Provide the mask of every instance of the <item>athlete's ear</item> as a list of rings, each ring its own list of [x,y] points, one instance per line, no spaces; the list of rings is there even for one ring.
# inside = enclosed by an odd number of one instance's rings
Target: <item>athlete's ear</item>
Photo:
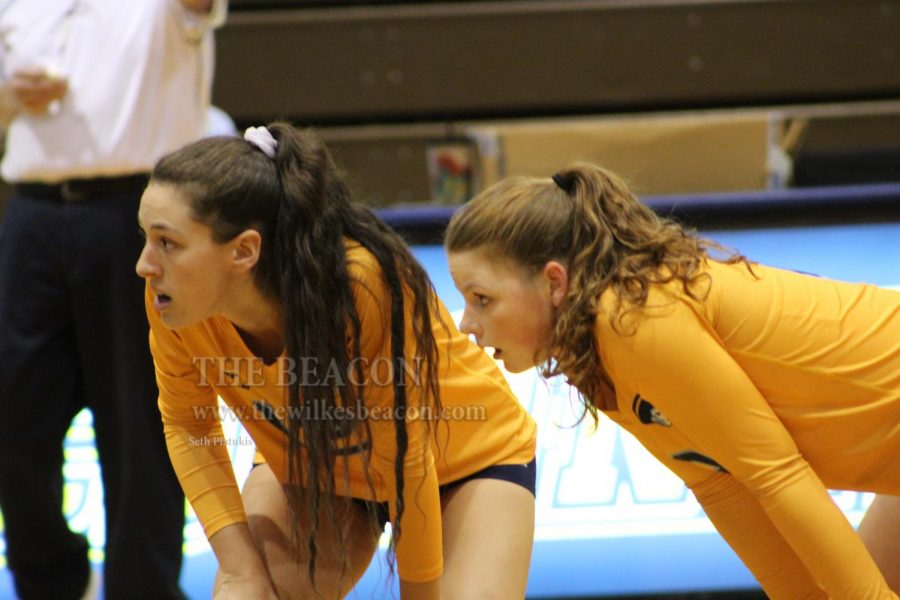
[[[258,231],[251,229],[247,229],[239,234],[229,242],[232,247],[232,264],[241,271],[248,271],[254,268],[259,260],[261,245],[261,237]]]
[[[568,271],[565,265],[558,261],[552,260],[547,263],[543,269],[542,274],[548,284],[550,292],[550,299],[555,308],[559,308],[564,301],[569,289],[569,280]]]

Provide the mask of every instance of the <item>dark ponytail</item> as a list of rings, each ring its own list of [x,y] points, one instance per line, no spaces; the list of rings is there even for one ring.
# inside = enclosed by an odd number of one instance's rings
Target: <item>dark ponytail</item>
[[[344,241],[353,239],[374,256],[390,294],[390,330],[397,452],[395,464],[397,506],[392,525],[392,549],[402,534],[404,463],[408,442],[405,420],[407,398],[406,365],[415,364],[415,381],[422,386],[422,401],[437,416],[441,408],[437,375],[438,352],[432,329],[432,318],[439,318],[437,300],[428,276],[399,237],[365,207],[351,202],[350,194],[325,147],[313,134],[279,122],[266,126],[278,143],[273,159],[249,143],[237,138],[214,138],[197,142],[161,160],[151,176],[155,182],[176,184],[188,195],[195,218],[210,227],[217,242],[224,242],[250,227],[259,230],[263,241],[255,280],[261,291],[279,300],[283,314],[286,358],[310,367],[301,378],[291,378],[287,393],[288,414],[304,415],[304,408],[323,418],[286,420],[290,485],[285,489],[294,519],[294,540],[299,542],[299,517],[305,509],[311,528],[305,542],[310,555],[309,576],[314,583],[318,550],[317,535],[322,522],[332,525],[339,533],[345,574],[350,522],[337,523],[333,504],[339,496],[349,505],[347,473],[350,454],[340,450],[351,435],[358,444],[371,449],[371,430],[363,409],[366,388],[361,362],[352,360],[361,356],[361,330]],[[335,461],[343,461],[345,480],[340,488],[335,480]],[[416,357],[406,357],[407,335],[414,336]],[[328,373],[348,374],[352,364],[356,375],[340,383]],[[363,452],[362,457],[373,498],[374,488],[368,471],[370,452]],[[349,418],[334,419],[334,406],[357,409],[341,412]],[[368,516],[374,534],[377,520],[373,510]],[[407,332],[405,315],[411,314],[411,328]]]

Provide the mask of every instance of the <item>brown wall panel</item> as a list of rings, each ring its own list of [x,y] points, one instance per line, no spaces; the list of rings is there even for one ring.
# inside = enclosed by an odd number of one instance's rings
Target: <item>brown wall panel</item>
[[[328,123],[603,112],[668,108],[704,107],[900,97],[900,0],[796,0],[687,2],[574,0],[553,2],[514,1],[234,11],[218,37],[218,60],[214,100],[241,123],[282,116],[309,123]]]

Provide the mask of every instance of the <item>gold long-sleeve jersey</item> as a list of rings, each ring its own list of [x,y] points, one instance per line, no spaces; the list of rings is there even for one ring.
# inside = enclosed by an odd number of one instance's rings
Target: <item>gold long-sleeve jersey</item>
[[[617,328],[607,316],[616,302],[610,291],[603,296],[595,330],[603,364],[616,387],[616,408],[604,413],[633,434],[690,487],[712,521],[773,598],[895,598],[852,527],[833,502],[825,488],[869,491],[900,495],[900,293],[871,286],[834,281],[759,265],[729,264],[708,260],[691,298],[680,283],[652,284],[646,307],[628,312]]]
[[[234,412],[279,480],[288,483],[286,418],[333,418],[337,415],[316,414],[317,404],[312,402],[307,413],[299,414],[286,404],[286,388],[292,379],[318,375],[336,378],[333,383],[353,385],[360,381],[358,373],[317,370],[302,361],[293,365],[284,360],[264,365],[245,345],[233,324],[221,316],[175,331],[164,327],[147,291],[147,311],[151,327],[150,338],[160,391],[159,402],[172,464],[208,537],[229,524],[246,521],[228,450],[223,440],[217,396]],[[399,577],[411,581],[428,581],[443,573],[440,486],[497,464],[526,464],[535,457],[536,425],[512,393],[501,372],[491,358],[458,331],[444,306],[440,304],[440,323],[434,314],[433,330],[439,354],[438,372],[442,415],[422,411],[421,387],[414,382],[414,342],[411,326],[411,297],[406,297],[406,355],[411,364],[406,374],[409,409],[404,416],[409,442],[403,465],[405,509],[402,518],[402,534],[396,546]],[[388,503],[391,519],[395,519],[397,502],[395,464],[397,449],[391,364],[390,295],[377,262],[371,254],[355,242],[347,242],[348,267],[361,325],[361,355],[353,358],[362,367],[364,412],[372,435],[367,441],[350,434],[340,448],[350,456],[346,466],[340,457],[335,463],[337,487],[351,497]],[[368,477],[362,455],[369,458]]]

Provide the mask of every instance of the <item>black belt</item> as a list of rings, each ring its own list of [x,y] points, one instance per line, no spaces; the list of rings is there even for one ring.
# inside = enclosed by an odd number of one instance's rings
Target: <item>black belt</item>
[[[53,184],[28,182],[17,184],[15,187],[18,194],[23,196],[57,201],[67,203],[82,202],[98,196],[141,192],[146,186],[150,177],[146,174],[138,174],[116,177],[106,177],[86,179],[73,179]]]

